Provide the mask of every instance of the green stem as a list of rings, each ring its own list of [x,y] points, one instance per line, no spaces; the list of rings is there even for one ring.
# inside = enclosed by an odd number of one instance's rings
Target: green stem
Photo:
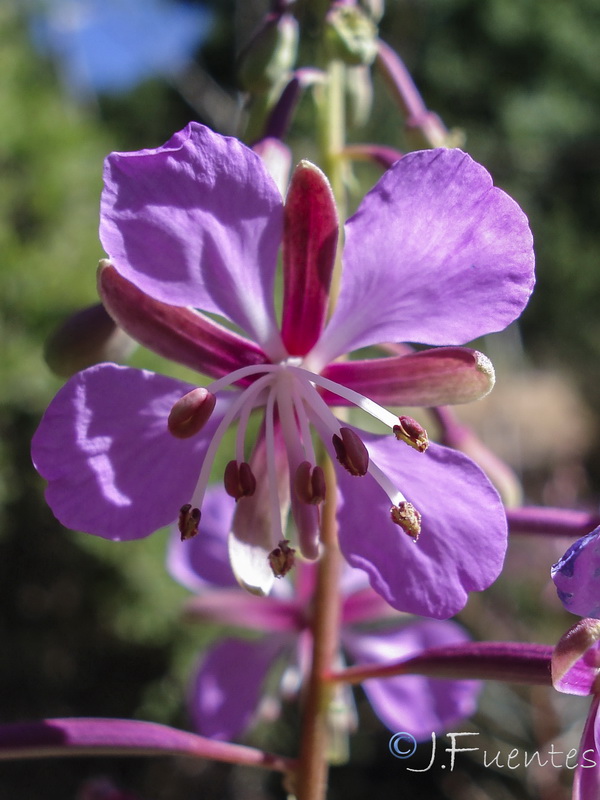
[[[346,67],[340,60],[334,60],[329,63],[327,80],[321,101],[321,157],[323,169],[331,184],[337,207],[339,219],[343,224],[347,215],[345,171],[347,167],[343,154],[345,146],[345,89]],[[340,237],[336,265],[332,278],[330,293],[330,303],[329,314],[333,311],[338,296],[341,276],[341,253],[343,245],[343,227],[340,232]]]

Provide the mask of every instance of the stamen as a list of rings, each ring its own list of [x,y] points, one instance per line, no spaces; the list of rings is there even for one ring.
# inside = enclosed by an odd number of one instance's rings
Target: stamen
[[[291,501],[291,510],[298,536],[298,543],[300,551],[304,557],[310,560],[318,557],[319,545],[319,512],[314,504],[300,502],[294,483],[298,466],[306,460],[306,448],[303,444],[302,431],[297,414],[297,407],[294,401],[293,387],[299,380],[285,369],[278,377],[275,390],[280,423],[285,445],[289,470]],[[310,431],[308,431],[309,443],[311,451]],[[301,410],[302,415],[306,418],[306,412]]]
[[[224,484],[226,492],[237,501],[243,497],[248,497],[253,495],[256,489],[256,479],[249,464],[246,462],[239,463],[235,460],[231,460],[227,465],[224,472]]]
[[[358,435],[348,427],[341,427],[339,431],[340,435],[334,434],[332,440],[337,459],[352,476],[363,476],[367,473],[369,464],[369,455],[366,447]]]
[[[323,399],[308,380],[303,378],[297,382],[298,393],[302,396],[311,413],[309,418],[319,433],[322,440],[326,441],[331,435],[331,431],[339,431],[339,423]],[[407,501],[405,497],[373,460],[369,460],[368,472],[386,494],[393,506]]]
[[[307,380],[311,383],[326,389],[335,394],[346,399],[351,403],[375,418],[391,429],[397,424],[397,417],[385,408],[367,397],[349,388],[335,382],[322,376],[304,369],[290,366],[289,369],[303,376]]]
[[[249,365],[238,369],[214,381],[206,387],[211,393],[215,394],[223,389],[228,387],[245,377],[255,374],[267,373],[276,371],[282,368],[276,364],[260,364],[258,365]]]
[[[369,464],[369,473],[375,480],[389,498],[392,505],[399,505],[407,501],[402,493],[392,482],[385,472],[384,472],[378,467],[376,463],[371,460]]]
[[[178,522],[178,526],[181,536],[181,541],[185,541],[192,538],[198,534],[198,528],[201,517],[201,511],[189,503],[182,506],[179,513]]]
[[[170,433],[177,438],[185,439],[196,435],[208,421],[216,405],[216,396],[204,388],[200,387],[187,393],[176,402],[172,408],[168,418],[167,425]]]
[[[289,546],[289,540],[281,540],[278,546],[272,550],[268,557],[271,568],[276,578],[282,578],[291,570],[295,562],[295,549]]]
[[[411,503],[407,502],[401,502],[396,506],[392,506],[390,513],[392,521],[401,527],[403,531],[412,538],[415,543],[418,539],[421,531],[421,515]]]
[[[242,408],[247,405],[254,406],[256,400],[260,393],[272,379],[271,375],[264,375],[253,384],[237,396],[225,413],[214,434],[207,449],[202,465],[197,485],[192,500],[197,506],[201,507],[208,483],[213,463],[225,433]]]
[[[258,403],[245,403],[240,412],[239,417],[235,443],[235,456],[238,462],[241,463],[245,461],[245,441],[249,422],[252,411],[257,407]]]
[[[425,452],[429,445],[429,439],[426,431],[417,421],[410,417],[406,416],[399,416],[399,425],[393,426],[393,432],[397,439],[403,441],[415,449],[419,452]]]
[[[310,462],[304,461],[297,468],[294,479],[294,487],[296,494],[301,501],[308,504],[317,505],[324,501],[326,493],[326,484],[323,469],[318,465],[313,467]]]
[[[292,468],[305,459],[305,450],[303,446],[293,396],[292,388],[297,379],[286,371],[281,371],[276,384],[276,395],[279,417],[288,455],[288,460]]]
[[[275,455],[276,451],[275,436],[274,409],[276,391],[272,387],[267,399],[265,414],[265,440],[267,459],[267,475],[271,513],[270,517],[274,528],[273,533],[274,539],[283,540],[283,535],[281,515],[281,508],[278,487],[278,482],[277,465]]]
[[[293,381],[292,396],[296,417],[298,419],[302,438],[302,442],[304,450],[305,458],[312,464],[316,463],[316,457],[313,444],[307,412],[297,386],[297,381]]]

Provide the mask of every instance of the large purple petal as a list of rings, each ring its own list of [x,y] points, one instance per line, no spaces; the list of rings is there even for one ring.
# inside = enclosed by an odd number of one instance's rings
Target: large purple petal
[[[466,603],[468,592],[485,589],[496,579],[502,567],[507,543],[507,529],[504,511],[498,494],[478,466],[459,452],[434,444],[424,453],[419,453],[390,437],[380,437],[360,432],[372,459],[422,515],[422,531],[417,543],[390,520],[390,500],[370,475],[360,478],[352,477],[342,468],[337,469],[340,492],[340,546],[350,565],[366,570],[373,587],[396,609],[437,618],[447,618],[458,612]]]
[[[600,698],[597,694],[593,699],[587,717],[578,752],[578,765],[575,772],[571,800],[596,800],[600,795],[600,762],[599,758],[600,748],[600,723],[599,712]]]
[[[394,731],[405,731],[410,733],[418,740],[429,738],[433,732],[442,732],[452,724],[471,715],[475,710],[480,683],[476,681],[440,680],[417,675],[367,680],[362,685],[376,714],[387,727]],[[460,643],[467,641],[468,637],[463,629],[453,622],[430,620],[400,628],[372,633],[356,634],[344,633],[343,643],[354,661],[363,664],[373,664],[411,657],[428,648]]]
[[[177,518],[180,507],[189,501],[195,487],[208,437],[220,416],[216,411],[201,435],[188,439],[176,439],[167,431],[167,417],[174,403],[192,388],[187,384],[146,371],[110,364],[100,364],[75,375],[58,393],[46,411],[32,442],[32,455],[35,466],[48,483],[46,498],[55,515],[65,526],[115,540],[142,538]]]
[[[237,737],[249,727],[255,716],[266,676],[274,661],[290,644],[284,636],[273,637],[264,637],[259,640],[248,641],[236,639],[224,639],[208,651],[193,684],[190,708],[195,729],[204,736],[219,739],[232,739]]]
[[[317,347],[319,361],[324,364],[336,356],[367,345],[385,342],[418,342],[436,345],[463,344],[481,335],[504,328],[520,314],[532,290],[534,257],[527,219],[516,203],[500,189],[493,187],[491,177],[485,169],[460,150],[439,149],[408,154],[390,168],[363,201],[355,215],[347,222],[341,292],[335,312]]]
[[[572,613],[585,617],[600,618],[600,526],[592,532],[576,541],[565,553],[561,559],[552,567],[552,578],[556,586],[558,594],[565,608]]]
[[[179,306],[193,306],[205,311],[217,313],[238,324],[274,356],[280,346],[273,304],[273,288],[278,249],[281,241],[283,212],[281,195],[258,155],[235,139],[221,136],[193,122],[157,149],[112,154],[106,159],[101,210],[100,237],[113,265],[127,279],[157,300]]]

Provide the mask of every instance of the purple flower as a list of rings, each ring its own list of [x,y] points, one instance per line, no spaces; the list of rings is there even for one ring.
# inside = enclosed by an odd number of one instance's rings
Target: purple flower
[[[278,706],[278,698],[264,699],[265,682],[277,663],[286,665],[279,689],[285,694],[296,694],[307,667],[310,648],[308,617],[314,577],[314,566],[305,562],[295,571],[294,593],[289,583],[278,582],[271,597],[252,597],[240,589],[228,563],[226,541],[235,505],[222,490],[213,488],[207,493],[203,515],[203,535],[182,543],[176,529],[170,541],[169,568],[174,578],[198,595],[188,603],[188,615],[193,618],[261,633],[260,638],[242,639],[234,635],[221,639],[206,652],[195,677],[190,698],[190,708],[195,727],[199,733],[213,738],[230,739],[237,737],[256,721],[260,707],[269,711]],[[368,586],[364,572],[346,567],[342,576],[341,648],[347,657],[362,664],[377,664],[412,656],[427,648],[460,643],[468,640],[465,630],[453,622],[433,620],[411,622],[396,613]],[[406,730],[418,739],[427,738],[473,713],[480,684],[475,681],[438,680],[414,675],[364,681],[363,688],[377,716],[391,731]],[[353,705],[349,687],[342,685],[335,701],[340,727],[347,733],[354,720]],[[365,623],[377,623],[377,628],[369,630]]]
[[[593,531],[575,542],[552,568],[552,578],[555,584],[560,599],[566,609],[572,613],[585,617],[600,618],[600,526]]]
[[[600,795],[600,718],[599,713],[600,695],[595,695],[592,700],[584,728],[579,748],[577,766],[575,770],[571,800],[596,800]]]
[[[259,157],[239,142],[192,123],[159,149],[113,154],[106,160],[99,235],[110,258],[99,271],[99,289],[107,310],[130,335],[159,353],[216,379],[205,390],[144,371],[103,363],[73,376],[51,404],[32,442],[35,467],[49,482],[46,499],[64,525],[113,539],[140,538],[178,518],[183,537],[196,533],[211,470],[226,431],[237,421],[237,433],[225,474],[225,487],[238,501],[229,539],[230,559],[238,581],[255,594],[266,594],[292,562],[281,550],[289,507],[298,533],[293,545],[309,560],[319,553],[319,506],[326,489],[312,437],[315,431],[337,462],[339,541],[348,563],[366,571],[374,589],[397,609],[443,618],[463,607],[469,591],[485,589],[500,572],[506,545],[506,523],[499,497],[481,471],[461,453],[433,444],[423,454],[427,437],[411,419],[394,416],[384,406],[439,404],[472,400],[492,388],[494,372],[485,356],[456,345],[505,326],[521,312],[533,285],[532,239],[524,214],[506,194],[494,187],[487,172],[461,151],[443,149],[409,154],[387,171],[347,224],[338,301],[327,322],[338,226],[334,200],[327,180],[314,165],[302,161],[294,172],[285,203]],[[451,346],[383,358],[336,361],[343,354],[381,343],[403,341]],[[389,429],[387,436],[365,433],[333,416],[331,405],[354,405]],[[273,297],[278,253],[283,241],[283,300],[279,325]],[[254,445],[249,442],[248,420],[259,409],[263,420]],[[228,327],[214,321],[208,313],[227,320]]]
[[[592,694],[592,701],[584,728],[580,745],[577,755],[577,762],[573,785],[572,800],[596,800],[600,795],[600,719],[598,714],[600,698],[600,624],[594,619],[582,619],[561,637],[552,655],[552,679],[554,687],[563,693],[583,696]]]

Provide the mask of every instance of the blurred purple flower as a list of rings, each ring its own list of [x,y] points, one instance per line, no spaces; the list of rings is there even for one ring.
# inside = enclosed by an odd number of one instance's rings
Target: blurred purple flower
[[[50,0],[35,6],[31,14],[32,35],[39,48],[51,54],[58,62],[68,87],[77,96],[84,96],[92,92],[120,93],[130,90],[144,80],[156,76],[173,74],[183,68],[209,33],[211,25],[211,12],[201,5],[171,0]]]
[[[180,512],[180,531],[185,538],[195,535],[213,463],[227,430],[238,421],[236,440],[225,474],[225,487],[238,501],[229,540],[230,559],[238,581],[255,594],[267,594],[292,561],[275,557],[284,538],[286,512],[290,507],[302,556],[313,560],[319,553],[319,506],[326,489],[311,437],[314,429],[337,462],[339,543],[349,564],[367,571],[372,587],[397,609],[439,618],[451,617],[465,604],[468,592],[487,588],[501,570],[506,544],[506,518],[498,495],[479,468],[459,452],[433,444],[428,448],[411,420],[405,425],[382,405],[436,405],[475,399],[491,389],[494,371],[485,356],[463,347],[442,347],[391,357],[339,362],[338,356],[379,343],[409,341],[456,345],[505,326],[521,313],[533,286],[532,240],[526,218],[514,201],[493,185],[489,174],[462,151],[441,149],[408,154],[387,171],[347,223],[339,297],[331,318],[326,321],[338,230],[334,197],[323,173],[307,161],[296,167],[285,202],[259,157],[235,139],[222,137],[193,122],[159,149],[111,154],[106,161],[100,235],[110,259],[99,271],[99,289],[107,310],[125,331],[160,354],[217,379],[204,390],[145,371],[103,363],[75,375],[53,400],[33,440],[33,462],[49,483],[47,501],[64,525],[112,539],[138,539],[171,522]],[[338,421],[330,405],[355,405],[387,427],[392,436],[367,433]],[[283,305],[280,324],[275,310],[274,289],[278,252],[283,240]],[[246,442],[251,412],[264,409],[263,423],[253,448]],[[196,309],[223,317],[250,337],[236,333]]]
[[[585,617],[600,618],[600,526],[592,532],[576,541],[565,553],[561,559],[552,567],[552,578],[555,584],[560,599],[566,609],[572,613]]]
[[[554,650],[552,657],[552,681],[555,689],[564,693],[582,696],[591,695],[592,701],[582,735],[573,783],[572,800],[596,800],[600,795],[600,719],[599,714],[600,692],[600,624],[594,619],[585,618],[581,620],[563,635]]]
[[[289,583],[278,582],[272,595],[266,598],[248,596],[237,584],[228,560],[226,541],[235,505],[222,489],[213,488],[207,493],[203,515],[203,535],[183,544],[176,529],[170,541],[168,564],[172,576],[187,588],[197,593],[187,606],[188,615],[196,619],[260,633],[261,637],[251,639],[232,636],[222,638],[208,649],[195,676],[190,698],[190,709],[196,730],[203,735],[221,739],[235,739],[257,721],[260,706],[268,708],[270,717],[279,704],[279,697],[270,697],[270,703],[264,700],[265,684],[276,663],[287,664],[279,688],[283,695],[296,694],[304,677],[310,651],[309,618],[315,566],[305,562],[296,570],[294,592]],[[468,641],[467,633],[455,622],[431,620],[414,622],[396,613],[369,587],[363,571],[345,567],[342,577],[341,647],[351,661],[363,664],[377,664],[410,657],[425,649]],[[418,739],[424,739],[473,714],[480,685],[477,681],[438,680],[416,675],[366,680],[363,688],[375,713],[391,731],[406,730]],[[349,728],[353,728],[354,708],[349,687],[344,685],[336,699],[337,718]]]
[[[592,700],[584,728],[578,751],[578,761],[574,776],[571,800],[596,800],[600,795],[600,717],[599,713],[600,695],[595,695]]]
[[[108,778],[95,778],[87,781],[79,788],[76,800],[142,800],[139,795],[133,793],[119,788],[112,783]]]

